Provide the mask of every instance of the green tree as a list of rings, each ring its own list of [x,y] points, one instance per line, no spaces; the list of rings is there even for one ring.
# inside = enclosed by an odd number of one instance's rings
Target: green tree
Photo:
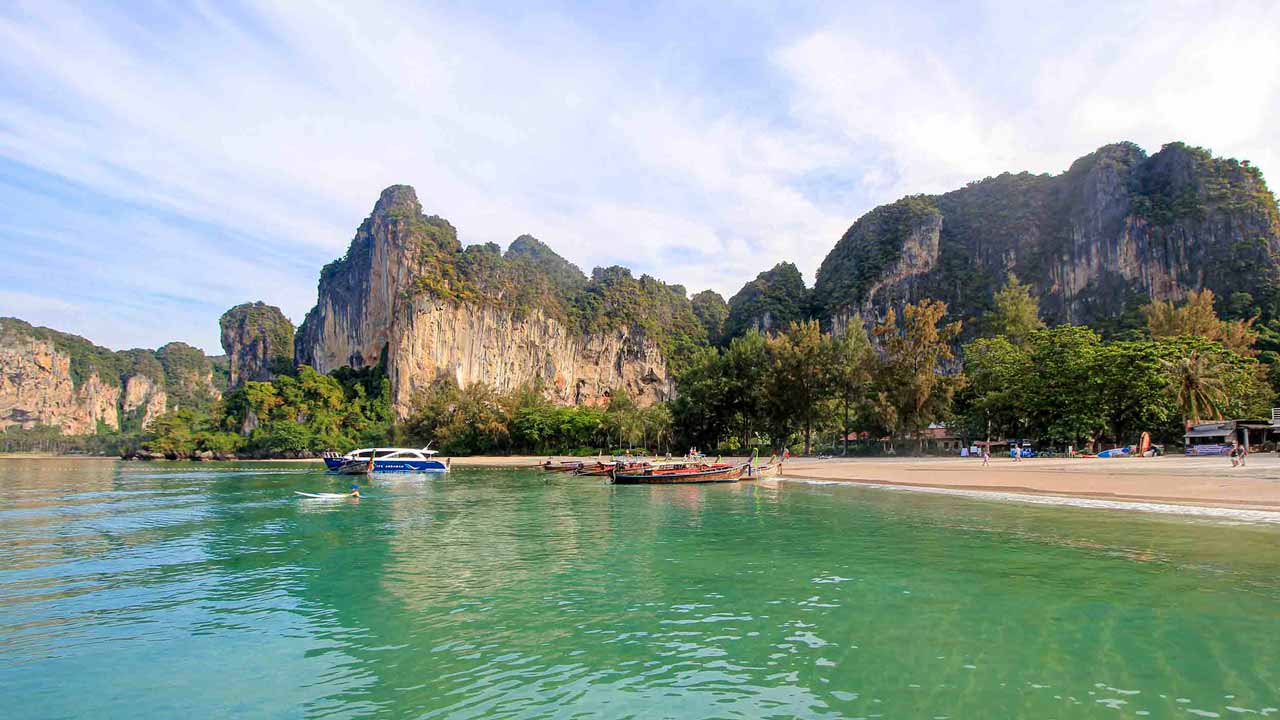
[[[1016,345],[1022,344],[1032,332],[1044,328],[1044,324],[1040,318],[1038,300],[1032,295],[1030,286],[1019,282],[1016,276],[1011,271],[1007,277],[1005,286],[994,294],[995,309],[990,316],[990,326],[994,335],[1003,336]]]
[[[1172,301],[1156,301],[1143,308],[1151,337],[1158,339],[1184,336],[1202,338],[1220,343],[1228,349],[1243,355],[1255,354],[1254,346],[1259,338],[1259,331],[1253,327],[1256,317],[1230,321],[1220,319],[1214,308],[1215,296],[1211,289],[1189,292],[1185,303],[1177,307]]]
[[[843,334],[829,338],[827,350],[830,388],[841,408],[841,433],[844,455],[848,454],[848,438],[853,429],[850,413],[863,404],[868,395],[875,355],[862,318],[855,314],[850,318]]]
[[[960,419],[974,436],[985,437],[988,441],[994,437],[1016,437],[1025,431],[1028,423],[1023,384],[1034,375],[1030,351],[1024,347],[1015,346],[1004,336],[990,338],[978,338],[963,347],[963,366],[966,383],[959,397]]]
[[[786,439],[798,425],[803,435],[805,455],[812,450],[812,435],[820,409],[820,403],[830,386],[825,345],[817,321],[790,322],[785,332],[766,340],[771,360],[771,372],[765,387],[771,427],[775,439]]]
[[[731,418],[726,411],[729,381],[720,353],[714,348],[706,348],[694,354],[677,378],[678,394],[671,403],[674,431],[680,442],[692,446],[715,447],[730,432]]]
[[[880,359],[875,372],[876,391],[873,406],[880,418],[880,425],[893,436],[922,431],[929,423],[946,419],[949,414],[953,396],[959,384],[956,377],[944,374],[943,364],[955,359],[950,343],[961,333],[960,321],[940,325],[947,311],[946,303],[927,299],[917,304],[907,304],[903,311],[903,322],[900,328],[895,313],[891,308],[884,321],[874,326],[873,335],[880,349]]]
[[[1164,359],[1161,365],[1172,381],[1175,399],[1185,424],[1197,423],[1206,418],[1215,419],[1220,418],[1227,399],[1227,391],[1224,379],[1225,368],[1218,359],[1197,350],[1178,357]]]
[[[766,408],[766,377],[770,362],[766,338],[756,330],[749,330],[744,335],[734,338],[721,356],[719,365],[723,378],[721,405],[718,411],[725,414],[729,421],[729,430],[740,438],[740,447],[751,448],[756,431],[763,425]]]

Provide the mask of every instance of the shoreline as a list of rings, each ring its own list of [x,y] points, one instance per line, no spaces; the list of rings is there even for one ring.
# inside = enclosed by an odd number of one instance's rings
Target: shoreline
[[[1007,458],[993,458],[985,469],[977,458],[791,458],[777,480],[842,484],[939,492],[1015,502],[1021,497],[1136,505],[1156,504],[1266,513],[1280,519],[1280,454],[1251,455],[1246,467],[1232,468],[1227,458],[1177,456],[1106,459],[1030,458],[1016,463]],[[531,468],[546,460],[546,456],[478,456],[449,458],[457,467]],[[0,453],[0,460],[69,460],[120,461],[113,457],[104,456]],[[320,464],[320,458],[309,459],[239,460],[230,462]],[[746,458],[725,457],[726,461],[746,462]],[[216,468],[220,461],[205,461]]]

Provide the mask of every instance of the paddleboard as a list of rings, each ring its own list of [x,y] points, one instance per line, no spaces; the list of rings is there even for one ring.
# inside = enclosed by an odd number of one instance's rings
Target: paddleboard
[[[343,493],[310,493],[298,491],[295,491],[295,494],[303,497],[327,499],[339,499],[353,496]]]

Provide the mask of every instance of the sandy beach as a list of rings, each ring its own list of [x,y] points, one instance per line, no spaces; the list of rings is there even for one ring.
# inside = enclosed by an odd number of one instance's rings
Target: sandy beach
[[[1171,456],[1156,458],[1100,459],[1025,459],[1017,463],[1006,457],[993,459],[987,468],[976,458],[831,459],[823,460],[796,458],[785,466],[784,477],[861,483],[993,492],[1007,492],[1143,502],[1156,502],[1273,511],[1280,512],[1280,457],[1270,454],[1250,456],[1246,467],[1232,468],[1228,458]]]

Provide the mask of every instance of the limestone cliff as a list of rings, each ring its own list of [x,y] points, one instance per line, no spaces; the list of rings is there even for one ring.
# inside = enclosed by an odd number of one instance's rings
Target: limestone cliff
[[[220,318],[221,344],[226,354],[228,365],[228,386],[233,389],[248,381],[268,381],[275,375],[292,369],[294,354],[294,327],[279,308],[259,302],[241,304],[230,309]]]
[[[694,316],[683,288],[665,285],[649,277],[635,278],[619,267],[596,271],[590,279],[529,235],[518,238],[504,256],[494,244],[461,248],[453,226],[440,217],[424,215],[412,187],[394,186],[384,190],[371,215],[360,226],[345,257],[323,268],[317,302],[297,331],[296,360],[327,373],[345,365],[360,369],[385,361],[397,412],[405,415],[414,392],[443,376],[465,385],[481,381],[504,390],[539,382],[551,399],[563,403],[600,403],[615,389],[624,389],[645,404],[671,397],[673,383],[668,355],[687,351],[691,334],[705,344],[705,333]]]
[[[482,381],[504,392],[527,384],[540,382],[552,400],[563,404],[604,404],[614,390],[624,390],[643,404],[670,399],[671,387],[666,360],[657,345],[641,331],[622,330],[584,334],[537,309],[518,319],[508,310],[489,305],[460,304],[425,298],[415,301],[393,334],[388,357],[395,406],[407,408],[415,390],[425,387],[443,373],[463,386]]]
[[[57,427],[66,435],[92,434],[102,430],[138,431],[172,408],[174,395],[197,407],[205,407],[219,396],[211,384],[207,360],[199,350],[176,342],[156,351],[137,349],[116,352],[96,345],[81,337],[31,325],[15,318],[0,318],[0,429],[13,426],[29,429],[39,426]]]
[[[125,380],[123,395],[121,399],[121,410],[123,414],[137,416],[138,427],[145,428],[156,418],[164,414],[167,409],[167,395],[162,385],[158,385],[147,375],[136,374],[127,376]]]
[[[914,196],[875,209],[858,219],[822,263],[814,292],[817,315],[836,322],[853,311],[875,318],[891,306],[928,297],[947,300],[953,314],[970,324],[991,307],[993,293],[1010,271],[1035,288],[1047,321],[1105,325],[1151,299],[1179,299],[1192,289],[1208,287],[1225,300],[1237,294],[1273,318],[1280,313],[1280,213],[1259,172],[1246,162],[1216,158],[1204,150],[1173,142],[1151,157],[1131,142],[1104,147],[1077,161],[1062,175],[1003,174],[939,196]]]
[[[212,363],[201,350],[180,342],[171,342],[156,350],[155,355],[163,370],[164,382],[169,404],[172,408],[204,409],[222,397],[215,384]]]
[[[23,332],[11,322],[0,323],[0,428],[16,425],[26,428],[42,425],[60,427],[66,434],[86,434],[96,432],[100,423],[113,429],[118,427],[119,387],[103,382],[96,371],[90,370],[80,378],[73,377],[71,355],[63,351],[51,340]]]

